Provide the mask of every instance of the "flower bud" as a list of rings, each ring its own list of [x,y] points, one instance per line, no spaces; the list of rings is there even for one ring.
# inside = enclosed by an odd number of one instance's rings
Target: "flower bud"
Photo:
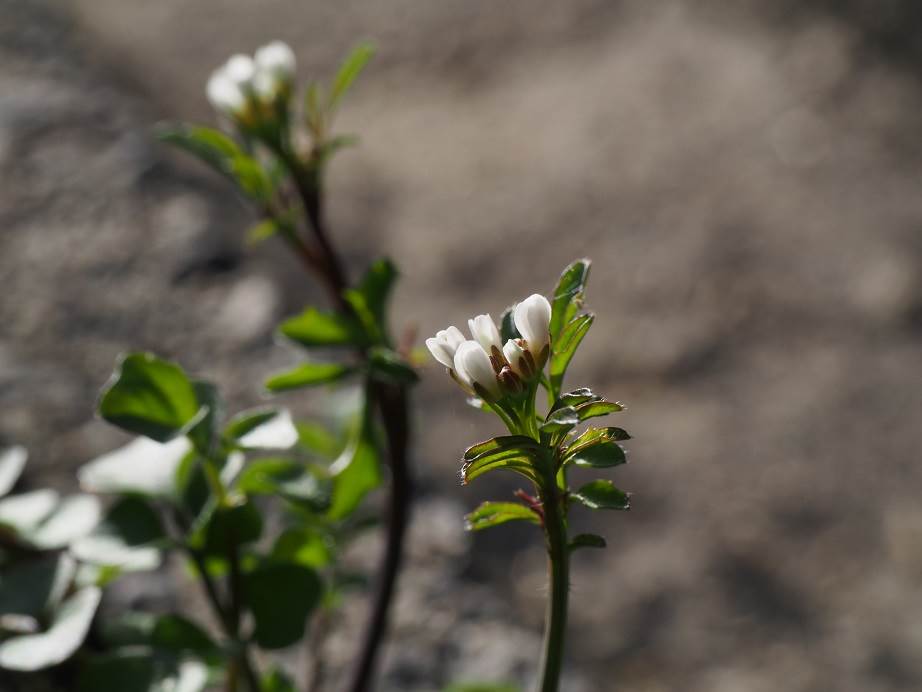
[[[213,108],[220,113],[230,116],[237,114],[243,110],[246,104],[246,96],[241,88],[226,74],[226,69],[222,67],[215,71],[208,80],[206,88],[206,95]]]
[[[276,40],[258,49],[255,54],[254,59],[257,72],[269,75],[277,82],[287,82],[292,80],[296,67],[296,59],[292,50],[286,43]]]
[[[252,82],[256,72],[256,66],[252,58],[243,54],[236,54],[227,61],[224,67],[224,71],[227,77],[235,84],[245,92],[248,89],[252,86]]]
[[[495,347],[497,355],[502,353],[502,343],[500,334],[496,325],[489,314],[483,314],[468,320],[469,329],[474,340],[479,343],[488,356],[494,355],[493,350]]]
[[[436,360],[450,369],[454,369],[454,358],[458,347],[466,340],[463,334],[457,327],[451,326],[446,329],[438,331],[435,337],[426,340],[426,345],[430,352]]]
[[[495,400],[501,397],[501,392],[491,360],[481,345],[475,341],[466,341],[457,348],[454,359],[454,369],[461,380],[463,382],[478,394],[484,393],[489,400]]]
[[[551,305],[543,295],[534,294],[515,306],[513,317],[516,328],[526,342],[526,347],[533,355],[537,359],[549,342],[549,328],[551,316]]]

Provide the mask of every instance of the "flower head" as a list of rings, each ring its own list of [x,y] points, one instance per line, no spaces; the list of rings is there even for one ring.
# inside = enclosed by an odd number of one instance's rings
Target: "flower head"
[[[468,320],[469,329],[474,340],[480,344],[485,352],[489,355],[493,355],[494,347],[498,353],[502,353],[502,343],[500,334],[496,325],[489,314],[483,314]]]
[[[489,356],[480,344],[475,341],[466,341],[458,346],[454,358],[454,370],[461,381],[477,394],[484,395],[489,399],[497,399],[501,396],[501,392],[497,377]]]
[[[293,78],[296,66],[296,59],[293,51],[286,43],[276,40],[258,49],[254,57],[256,68],[258,72],[272,75],[277,81],[288,81]]]
[[[466,340],[463,334],[457,327],[451,326],[446,329],[438,331],[435,337],[426,340],[426,345],[433,357],[448,368],[453,370],[455,354],[458,348]]]
[[[223,67],[213,72],[207,83],[206,94],[209,101],[215,110],[226,115],[232,116],[242,111],[246,105],[246,96],[244,92],[226,73],[226,69]]]
[[[549,302],[543,295],[533,294],[515,306],[513,316],[515,326],[526,342],[528,349],[537,360],[544,349],[550,343],[549,328],[552,310]]]

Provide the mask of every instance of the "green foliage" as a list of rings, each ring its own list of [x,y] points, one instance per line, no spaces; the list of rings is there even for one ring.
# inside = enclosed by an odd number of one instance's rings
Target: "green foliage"
[[[572,263],[564,270],[556,287],[552,302],[552,315],[550,323],[550,331],[552,343],[556,340],[562,329],[572,320],[576,313],[582,306],[591,263],[588,259],[581,259]]]
[[[521,504],[508,502],[484,502],[474,511],[466,515],[465,522],[467,530],[480,530],[515,520],[522,520],[540,524],[540,517],[534,510]]]
[[[314,570],[301,564],[291,563],[278,563],[270,561],[262,564],[244,576],[248,604],[255,621],[254,638],[261,647],[268,649],[283,648],[297,642],[303,637],[308,616],[319,603],[322,590],[321,581]]]
[[[333,81],[327,107],[330,112],[334,111],[339,105],[342,99],[367,64],[373,56],[375,51],[374,46],[368,43],[362,43],[353,49],[341,65],[338,72]]]
[[[193,384],[179,366],[148,353],[127,354],[121,358],[111,379],[104,389],[98,408],[100,415],[109,422],[128,431],[146,436],[159,442],[165,442],[187,431],[207,410],[200,407]]]
[[[364,496],[380,484],[381,476],[378,450],[373,435],[370,406],[366,396],[360,419],[347,446],[330,468],[333,483],[332,502],[327,515],[332,519],[342,519],[354,511]]]
[[[147,500],[141,497],[128,495],[118,500],[110,507],[101,523],[89,534],[71,544],[71,552],[81,561],[91,564],[114,567],[125,571],[157,569],[161,562],[160,549],[166,545],[167,537],[159,515]]]
[[[598,549],[605,548],[607,544],[605,539],[601,536],[587,533],[574,536],[570,541],[568,548],[572,552],[581,548],[593,548]]]
[[[594,321],[594,315],[586,314],[575,318],[565,325],[554,341],[550,359],[549,373],[549,379],[552,391],[556,392],[560,390],[565,373],[578,347]]]
[[[266,381],[265,386],[270,392],[279,392],[313,386],[327,385],[340,380],[355,372],[355,367],[336,363],[324,363],[306,362],[288,371],[274,375]]]
[[[630,509],[630,495],[614,486],[612,482],[607,480],[596,480],[582,486],[579,490],[572,494],[572,497],[591,509],[604,509],[625,510]]]
[[[361,324],[351,317],[336,313],[325,313],[311,307],[299,315],[283,322],[278,329],[284,336],[306,347],[342,347],[368,345],[368,338]]]

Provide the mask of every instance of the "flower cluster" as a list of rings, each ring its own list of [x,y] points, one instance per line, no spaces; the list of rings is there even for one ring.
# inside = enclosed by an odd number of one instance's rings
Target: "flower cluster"
[[[544,296],[535,293],[512,308],[512,319],[519,338],[507,338],[504,344],[497,326],[489,314],[480,315],[468,321],[472,339],[468,340],[457,327],[451,326],[425,341],[433,357],[448,368],[451,375],[464,389],[488,402],[495,402],[509,396],[515,396],[527,391],[534,391],[534,386],[542,371],[549,355],[551,305]]]
[[[274,41],[257,50],[254,56],[236,54],[213,73],[207,83],[206,94],[213,107],[219,112],[241,122],[247,121],[264,106],[273,104],[281,97],[287,98],[290,93],[296,65],[295,55],[288,45],[280,41]]]

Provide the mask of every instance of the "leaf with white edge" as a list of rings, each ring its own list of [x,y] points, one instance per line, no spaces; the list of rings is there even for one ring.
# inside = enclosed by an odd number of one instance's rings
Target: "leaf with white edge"
[[[287,319],[280,325],[279,330],[285,337],[306,347],[340,347],[362,345],[368,345],[367,335],[361,325],[355,319],[336,313],[324,313],[312,307],[297,316]]]
[[[161,564],[161,551],[166,535],[159,516],[149,503],[142,498],[131,496],[119,500],[109,509],[100,525],[89,535],[74,542],[70,548],[73,555],[83,562],[100,565],[117,567],[125,571],[155,570]]]
[[[616,427],[589,427],[579,435],[570,441],[565,456],[574,454],[583,448],[590,445],[597,444],[604,441],[612,441],[616,442],[629,440],[631,437],[624,429]]]
[[[74,541],[90,533],[101,520],[102,510],[99,499],[93,495],[81,494],[64,498],[51,514],[26,537],[28,541],[39,548],[48,550],[62,548]]]
[[[330,471],[333,478],[333,486],[331,506],[327,515],[333,519],[341,519],[351,514],[365,495],[381,483],[381,473],[377,449],[372,437],[371,424],[367,410],[363,415],[364,420],[347,447],[331,466]]]
[[[99,604],[101,596],[101,589],[94,587],[87,587],[76,592],[62,603],[54,613],[51,626],[45,631],[35,634],[10,638],[0,644],[0,666],[9,670],[24,671],[33,671],[52,666],[62,662],[70,657],[83,643]]]
[[[28,457],[27,450],[21,446],[13,446],[0,451],[0,497],[7,495],[13,488],[24,468]]]
[[[600,441],[599,443],[585,446],[575,452],[564,457],[564,463],[572,463],[577,466],[583,467],[604,468],[612,467],[626,463],[626,456],[624,450],[614,441]]]
[[[545,421],[540,427],[541,433],[555,434],[568,432],[581,421],[580,420],[576,409],[566,406],[550,413]]]
[[[594,321],[594,315],[586,314],[575,318],[565,326],[552,346],[549,369],[550,384],[553,392],[559,392],[567,369],[578,347]]]
[[[529,437],[521,435],[510,435],[508,436],[498,436],[472,446],[465,451],[463,458],[466,461],[471,461],[485,455],[512,449],[519,450],[529,450],[537,452],[541,446],[533,439]]]
[[[235,440],[241,448],[250,449],[282,450],[292,448],[298,441],[298,432],[292,420],[291,414],[288,409],[261,409],[256,411],[245,412],[234,417],[225,430],[225,436]]]
[[[599,401],[602,397],[596,396],[589,388],[581,388],[562,394],[558,397],[551,410],[552,411],[565,407],[576,407],[582,404],[592,401]]]
[[[52,513],[58,503],[59,497],[58,493],[49,489],[42,489],[4,498],[0,502],[0,525],[8,526],[20,533],[27,533],[33,529]]]
[[[568,547],[571,552],[581,548],[589,548],[602,549],[607,546],[606,540],[601,536],[593,534],[580,534],[573,537],[570,542]]]
[[[166,442],[186,432],[208,412],[199,403],[193,383],[177,364],[159,358],[149,353],[134,353],[121,356],[114,373],[104,388],[98,407],[99,414],[107,421],[130,432],[141,434],[159,442]]]
[[[595,480],[583,486],[571,496],[591,509],[602,509],[625,510],[630,509],[630,494],[618,489],[610,480]]]
[[[81,488],[86,491],[98,493],[136,493],[149,496],[170,498],[176,495],[176,476],[183,460],[192,450],[192,445],[186,437],[180,437],[164,444],[142,437],[138,437],[122,447],[99,457],[80,468],[77,474]]]
[[[286,391],[308,387],[327,385],[338,381],[348,376],[356,371],[356,367],[343,364],[333,363],[323,363],[309,362],[300,365],[290,370],[271,376],[265,383],[266,388],[272,392]]]
[[[44,615],[57,607],[70,586],[74,578],[77,565],[73,558],[66,554],[42,556],[34,560],[5,567],[0,578],[0,614],[14,614],[30,616],[41,619]]]
[[[524,476],[534,482],[538,482],[539,476],[533,457],[521,454],[516,454],[510,450],[493,454],[482,455],[475,460],[464,464],[461,469],[461,484],[467,484],[484,474],[490,471],[498,469],[507,469]]]
[[[254,639],[264,649],[284,648],[300,640],[304,634],[308,617],[320,601],[323,589],[322,582],[313,569],[299,564],[266,562],[244,576],[244,583],[247,602],[255,620]]]
[[[465,528],[470,531],[480,530],[515,520],[525,520],[536,524],[540,524],[540,517],[534,510],[519,503],[505,502],[488,502],[483,503],[476,509],[465,516]]]
[[[588,278],[591,262],[587,259],[581,259],[573,262],[563,272],[555,290],[552,302],[552,315],[550,323],[551,342],[554,343],[559,333],[572,319],[582,305],[586,285]]]

